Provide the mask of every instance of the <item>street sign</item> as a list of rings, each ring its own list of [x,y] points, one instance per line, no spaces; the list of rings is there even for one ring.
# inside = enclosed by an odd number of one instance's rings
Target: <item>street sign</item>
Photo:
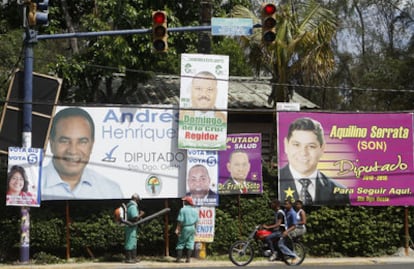
[[[222,35],[227,36],[247,36],[252,34],[253,30],[253,23],[252,19],[244,18],[212,18],[211,25],[212,36],[218,36]]]
[[[277,111],[300,111],[300,104],[298,103],[280,102],[277,102],[276,107]]]

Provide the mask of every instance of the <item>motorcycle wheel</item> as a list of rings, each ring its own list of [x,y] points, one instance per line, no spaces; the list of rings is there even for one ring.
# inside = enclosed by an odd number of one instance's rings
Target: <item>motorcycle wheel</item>
[[[239,266],[245,266],[247,265],[253,260],[254,256],[254,249],[248,241],[240,241],[242,240],[234,242],[229,249],[229,258],[234,265]]]
[[[290,266],[297,266],[301,264],[304,260],[306,255],[306,251],[304,245],[300,242],[296,241],[292,241],[287,244],[289,248],[295,252],[298,257],[298,258],[295,259],[290,257],[286,257],[284,256],[283,260],[285,263],[286,264]]]

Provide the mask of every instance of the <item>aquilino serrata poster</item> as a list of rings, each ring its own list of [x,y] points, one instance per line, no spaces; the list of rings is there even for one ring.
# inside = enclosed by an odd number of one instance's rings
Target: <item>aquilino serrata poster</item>
[[[277,119],[278,133],[279,199],[303,200],[304,204],[313,205],[341,205],[346,204],[372,206],[406,206],[414,204],[413,143],[413,137],[412,133],[413,121],[411,113],[357,113],[279,112]]]

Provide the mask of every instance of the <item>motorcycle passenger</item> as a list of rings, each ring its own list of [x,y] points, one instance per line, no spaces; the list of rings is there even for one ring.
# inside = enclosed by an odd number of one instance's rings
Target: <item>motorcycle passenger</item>
[[[296,221],[297,219],[296,229],[289,234],[293,237],[297,237],[302,236],[306,233],[306,224],[307,218],[306,213],[303,208],[303,202],[300,200],[296,200],[294,206],[296,213]]]
[[[274,248],[273,239],[280,238],[278,242],[278,247],[283,254],[293,259],[297,259],[298,258],[296,254],[286,246],[284,238],[288,236],[288,233],[294,230],[296,225],[296,216],[295,212],[292,207],[292,203],[288,200],[285,200],[285,204],[287,211],[288,215],[280,208],[281,204],[278,199],[274,199],[271,203],[271,207],[274,211],[275,223],[268,225],[264,224],[263,228],[272,230],[271,234],[265,238],[265,240],[272,252],[272,254],[269,259],[269,261],[273,261],[277,259],[277,253]]]

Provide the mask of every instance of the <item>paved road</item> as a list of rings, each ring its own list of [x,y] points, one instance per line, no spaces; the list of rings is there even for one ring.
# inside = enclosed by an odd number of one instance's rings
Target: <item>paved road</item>
[[[40,265],[34,264],[18,265],[20,264],[0,264],[0,269],[80,269],[103,269],[156,268],[239,268],[234,265],[228,260],[218,261],[214,261],[210,258],[204,259],[192,259],[191,263],[175,263],[175,257],[144,257],[141,262],[134,264],[128,264],[121,262],[94,262],[74,263]],[[329,258],[311,257],[307,257],[300,267],[305,268],[309,266],[318,267],[330,266],[335,265],[335,267],[340,266],[347,266],[352,269],[352,265],[358,266],[381,265],[394,265],[395,269],[407,265],[414,269],[414,251],[410,249],[407,254],[402,247],[396,254],[391,256],[375,257]],[[269,266],[285,266],[285,264],[279,261],[270,263],[267,259],[258,257],[253,260],[246,268],[260,267],[265,268]]]
[[[204,260],[198,259],[193,259],[191,263],[175,263],[173,257],[171,257],[162,261],[155,261],[147,258],[139,263],[135,264],[129,264],[116,262],[110,263],[93,262],[83,263],[73,263],[49,265],[37,265],[33,264],[23,265],[4,265],[0,264],[0,269],[62,269],[91,268],[95,269],[146,268],[211,268],[224,268],[222,267],[237,268],[229,261],[212,261],[208,259]],[[306,258],[301,267],[313,266],[317,265],[321,266],[338,265],[376,265],[380,264],[397,265],[411,265],[414,269],[414,255],[409,256],[398,256],[376,257],[368,258],[364,257],[348,258]],[[256,259],[246,268],[259,267],[265,267],[269,266],[269,261],[262,259]],[[285,266],[282,262],[273,262],[272,265],[281,266]]]

